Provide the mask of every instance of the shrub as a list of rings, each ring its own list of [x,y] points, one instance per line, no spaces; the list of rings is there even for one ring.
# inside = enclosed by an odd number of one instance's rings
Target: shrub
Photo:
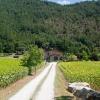
[[[28,75],[28,71],[26,67],[25,69],[24,67],[20,65],[20,59],[16,59],[7,57],[0,57],[0,88],[5,87],[18,80],[22,78],[27,75]]]
[[[84,60],[88,61],[89,59],[89,57],[86,51],[83,51],[82,54],[82,60]]]
[[[100,61],[100,54],[96,53],[92,53],[90,57],[90,59],[96,61]]]
[[[27,67],[28,67],[29,71],[29,75],[33,74],[32,73],[32,67],[35,67],[35,73],[36,71],[36,66],[43,61],[44,55],[43,54],[43,50],[38,48],[37,46],[33,46],[35,47],[30,47],[28,51],[24,54],[24,56],[22,60],[22,64]]]
[[[77,61],[78,59],[76,55],[68,53],[67,52],[64,56],[64,60],[67,61]]]

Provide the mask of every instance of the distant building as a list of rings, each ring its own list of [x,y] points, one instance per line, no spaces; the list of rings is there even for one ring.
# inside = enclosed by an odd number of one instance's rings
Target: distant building
[[[63,52],[60,52],[62,51],[55,49],[51,49],[53,50],[45,50],[45,59],[48,61],[57,61],[62,59],[63,57]]]

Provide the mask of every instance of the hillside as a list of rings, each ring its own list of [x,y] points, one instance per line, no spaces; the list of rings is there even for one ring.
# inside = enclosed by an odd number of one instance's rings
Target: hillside
[[[53,3],[34,0],[0,0],[0,52],[7,52],[5,53],[17,52],[15,51],[26,49],[29,44],[35,44],[39,46],[40,47],[46,48],[50,48],[55,47],[63,51],[78,54],[84,51],[85,51],[89,54],[95,52],[100,52],[100,1],[95,1],[78,3],[76,4],[63,6]]]

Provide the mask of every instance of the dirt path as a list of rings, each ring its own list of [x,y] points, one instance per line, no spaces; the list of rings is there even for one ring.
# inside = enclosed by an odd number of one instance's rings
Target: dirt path
[[[34,75],[30,76],[27,76],[22,79],[19,80],[7,87],[2,89],[0,89],[0,100],[8,100],[8,98],[9,98],[13,95],[15,95],[18,91],[32,80],[42,72],[45,67],[44,63],[43,65],[40,65],[44,67],[41,67],[39,70],[38,68],[36,75],[34,71],[32,74]]]
[[[31,100],[29,99],[36,100],[53,100],[54,98],[54,82],[56,70],[56,64],[57,63],[53,62],[49,64],[48,67],[45,68],[43,72],[42,72],[34,79],[26,85],[17,93],[8,100]],[[35,93],[35,97],[34,95]]]
[[[58,63],[53,62],[49,71],[45,78],[45,79],[42,83],[40,87],[36,93],[35,94],[33,98],[31,99],[34,100],[54,100],[54,84],[56,73],[56,64]]]
[[[18,81],[5,89],[1,90],[0,93],[0,100],[8,100],[9,97],[10,99],[11,100],[30,100],[30,96],[31,98],[31,100],[55,100],[53,99],[58,100],[76,100],[71,98],[73,98],[73,95],[66,90],[66,87],[68,83],[66,81],[62,73],[56,65],[57,63],[54,62],[49,64],[48,65],[43,71],[43,68],[39,70],[38,71],[37,76],[28,76]],[[29,84],[33,85],[28,87],[30,87],[27,92],[29,92],[29,97],[28,95],[27,97],[28,93],[25,93],[25,86],[26,88]],[[34,83],[35,81],[36,83],[36,84]],[[18,94],[21,93],[20,95]],[[17,91],[17,95],[16,93]],[[54,97],[55,95],[55,99]],[[12,98],[10,98],[11,96]],[[25,85],[26,84],[28,85]],[[12,96],[13,94],[13,97]],[[25,97],[22,97],[23,96]]]
[[[76,100],[72,93],[68,92],[67,87],[68,87],[68,83],[64,77],[64,76],[60,70],[58,66],[57,68],[56,73],[55,87],[55,100]]]

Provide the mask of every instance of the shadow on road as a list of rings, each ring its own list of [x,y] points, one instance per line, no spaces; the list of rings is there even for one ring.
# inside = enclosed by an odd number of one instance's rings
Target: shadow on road
[[[55,100],[73,100],[73,97],[71,96],[63,96],[59,97],[55,97]]]

